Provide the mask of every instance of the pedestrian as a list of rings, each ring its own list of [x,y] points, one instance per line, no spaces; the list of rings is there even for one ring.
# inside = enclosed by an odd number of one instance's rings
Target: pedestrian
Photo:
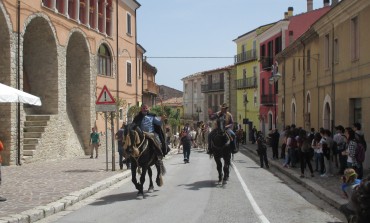
[[[121,127],[116,133],[115,136],[116,141],[117,139],[118,148],[119,160],[119,164],[121,171],[123,168],[123,163],[126,163],[127,169],[130,169],[130,159],[125,158],[125,152],[123,148],[124,140],[123,142],[124,131],[126,127],[126,123],[124,122]]]
[[[323,141],[322,145],[324,158],[324,162],[325,170],[324,174],[321,175],[321,177],[328,177],[333,176],[332,164],[333,154],[333,146],[334,142],[331,136],[331,134],[330,130],[326,129],[324,129],[322,133]]]
[[[337,152],[339,160],[339,170],[338,174],[342,175],[347,166],[347,156],[342,154],[346,148],[346,138],[344,134],[344,127],[341,125],[339,125],[335,127],[336,131],[336,133],[333,138],[333,139],[337,144]]]
[[[355,136],[357,143],[361,145],[364,150],[366,151],[367,145],[364,135],[363,131],[361,130],[362,128],[361,124],[357,122],[353,124],[353,129],[355,132]],[[362,179],[363,175],[363,161],[358,160],[358,178],[361,179]]]
[[[1,186],[2,177],[1,172],[2,158],[1,154],[4,149],[4,146],[0,138],[0,184]],[[6,198],[2,197],[0,197],[0,202],[3,202],[7,200]]]
[[[311,163],[311,141],[308,137],[305,130],[301,130],[300,133],[298,143],[299,144],[298,146],[300,149],[300,155],[301,173],[300,177],[303,178],[305,177],[305,173],[306,163],[311,173],[311,177],[314,177],[313,169]]]
[[[280,135],[277,128],[275,128],[272,132],[270,138],[271,136],[271,143],[273,155],[273,159],[278,159],[278,150]]]
[[[354,217],[351,222],[356,223],[368,223],[370,218],[370,175],[366,176],[368,177],[365,177],[352,193],[351,200],[353,203],[356,215]]]
[[[252,144],[255,144],[257,135],[257,130],[255,125],[252,129],[251,134],[251,138]],[[246,145],[246,140],[245,143]]]
[[[345,135],[347,139],[347,145],[346,150],[342,154],[347,156],[347,167],[349,168],[353,168],[356,172],[358,175],[358,167],[356,157],[357,147],[357,143],[355,138],[355,134],[354,130],[350,127],[346,127],[345,130]]]
[[[96,152],[96,157],[94,158],[98,158],[98,148],[100,145],[100,137],[98,131],[97,133],[95,126],[94,128],[93,126],[92,131],[90,135],[90,140],[89,144],[91,148],[91,154],[90,158],[92,159],[93,158],[94,148]]]
[[[356,215],[354,206],[353,202],[351,198],[354,191],[357,186],[362,182],[358,179],[357,180],[357,175],[354,169],[350,168],[349,168],[344,171],[344,175],[342,176],[342,180],[341,189],[343,193],[343,197],[348,201],[347,203],[340,206],[340,210],[346,217],[349,223],[351,218],[355,215]]]
[[[256,139],[257,145],[257,152],[259,156],[260,160],[260,166],[262,169],[265,165],[267,169],[269,168],[269,164],[267,156],[267,149],[266,142],[261,131],[258,131],[257,134],[257,141]]]
[[[183,130],[180,135],[180,145],[179,143],[178,149],[180,149],[181,144],[183,147],[183,149],[184,163],[189,163],[190,161],[190,156],[192,141],[191,135],[186,133],[185,130]]]

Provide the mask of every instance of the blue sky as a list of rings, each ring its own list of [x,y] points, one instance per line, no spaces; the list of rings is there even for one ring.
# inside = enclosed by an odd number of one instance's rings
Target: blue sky
[[[137,11],[137,27],[138,43],[144,47],[146,51],[147,61],[157,68],[156,82],[161,85],[165,85],[182,91],[183,85],[181,79],[189,75],[199,72],[226,66],[234,63],[233,57],[236,53],[236,45],[233,41],[237,37],[262,25],[271,23],[279,20],[283,18],[284,14],[291,5],[294,9],[294,15],[306,12],[307,8],[307,0],[137,0],[142,5]],[[225,58],[193,58],[192,59],[158,58],[154,57],[227,57]],[[323,5],[323,0],[314,0],[313,9],[321,8]]]

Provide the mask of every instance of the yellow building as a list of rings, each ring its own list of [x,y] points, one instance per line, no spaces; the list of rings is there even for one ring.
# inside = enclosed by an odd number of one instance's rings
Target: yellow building
[[[237,44],[237,54],[234,58],[234,63],[236,67],[237,76],[235,84],[236,88],[236,92],[237,110],[235,118],[234,116],[234,121],[242,125],[242,128],[246,130],[247,135],[249,134],[254,125],[259,125],[259,104],[260,106],[259,97],[259,64],[258,60],[259,56],[259,42],[255,39],[258,35],[266,30],[274,24],[267,24],[242,35],[233,41]]]
[[[322,127],[333,131],[334,127],[340,125],[351,128],[354,122],[362,123],[365,139],[370,140],[370,117],[366,116],[370,110],[370,60],[369,43],[370,30],[367,25],[370,20],[370,2],[366,0],[343,0],[336,5],[325,15],[321,18],[305,33],[278,56],[279,64],[282,68],[282,80],[279,84],[279,106],[281,118],[283,125],[295,124],[308,130],[311,126],[316,129]],[[364,166],[369,168],[370,156],[368,152]]]

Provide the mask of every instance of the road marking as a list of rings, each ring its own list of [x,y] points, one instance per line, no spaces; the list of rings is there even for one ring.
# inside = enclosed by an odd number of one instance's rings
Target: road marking
[[[238,170],[234,164],[232,162],[231,164],[237,176],[248,199],[252,206],[255,213],[261,221],[263,223],[270,223],[268,219],[266,217],[262,212],[258,205],[257,204],[247,186],[241,176]]]

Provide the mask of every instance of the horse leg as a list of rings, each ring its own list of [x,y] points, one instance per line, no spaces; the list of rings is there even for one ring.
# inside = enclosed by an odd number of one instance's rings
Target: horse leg
[[[221,183],[223,178],[222,167],[222,165],[221,158],[217,156],[218,157],[214,156],[214,159],[216,163],[217,167],[219,181],[217,182]]]
[[[142,166],[142,173],[140,177],[140,185],[138,195],[142,195],[144,198],[143,186],[145,181],[146,173],[148,168],[144,166],[143,168]]]
[[[161,168],[161,164],[158,162],[156,162],[155,165],[157,172],[156,183],[160,188],[163,185],[162,172]]]
[[[132,177],[132,181],[135,186],[136,189],[139,190],[140,186],[138,182],[137,183],[136,172],[136,168],[137,170],[136,163],[134,166],[133,164],[131,169]]]
[[[148,189],[148,193],[152,193],[154,191],[154,187],[152,179],[152,170],[150,166],[148,168],[148,173],[150,181],[149,188]]]
[[[224,169],[223,167],[224,174],[225,176],[223,180],[225,184],[226,182],[229,178],[230,169],[231,161],[231,155],[229,152],[228,154],[224,156]]]

